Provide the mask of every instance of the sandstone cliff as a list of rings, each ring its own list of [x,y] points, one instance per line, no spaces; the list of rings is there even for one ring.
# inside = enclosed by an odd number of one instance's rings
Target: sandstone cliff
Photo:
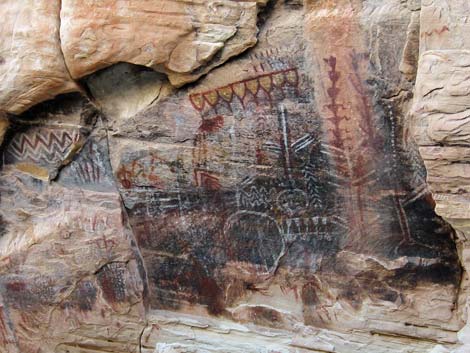
[[[470,41],[467,37],[470,8],[466,0],[246,0],[22,1],[1,1],[0,81],[0,127],[2,162],[0,173],[0,353],[135,353],[420,352],[468,352],[470,341],[468,321],[469,207],[469,93]]]

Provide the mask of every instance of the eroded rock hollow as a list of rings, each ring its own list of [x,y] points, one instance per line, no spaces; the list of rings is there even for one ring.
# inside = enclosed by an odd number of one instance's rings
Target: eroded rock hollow
[[[467,34],[470,7],[465,0],[346,0],[208,1],[190,0],[1,1],[0,82],[0,127],[2,163],[0,174],[0,353],[154,353],[441,352],[468,352],[467,301],[469,293],[467,272],[468,194],[469,94],[468,86],[469,42]]]

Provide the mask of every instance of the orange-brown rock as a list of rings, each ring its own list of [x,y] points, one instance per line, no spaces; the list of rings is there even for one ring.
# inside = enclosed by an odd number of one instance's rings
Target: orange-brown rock
[[[0,44],[0,110],[15,114],[20,113],[42,101],[54,98],[55,95],[78,90],[78,88],[68,73],[61,50],[59,32],[61,22],[59,17],[60,1],[52,0],[31,0],[19,2],[14,0],[8,0],[0,2],[0,13],[2,17],[0,28],[1,37]]]
[[[172,84],[178,86],[193,81],[230,58],[241,53],[256,44],[257,24],[257,15],[266,0],[241,1],[229,0],[210,2],[196,0],[188,1],[164,0],[152,1],[146,0],[134,1],[108,0],[100,2],[85,2],[50,0],[22,2],[3,1],[0,10],[5,19],[0,27],[3,39],[0,46],[0,109],[10,113],[19,114],[35,104],[52,98],[58,94],[80,90],[72,79],[78,80],[94,72],[120,62],[124,62],[146,66],[167,74]]]
[[[2,144],[6,133],[10,124],[8,119],[6,116],[6,114],[2,114],[0,111],[0,145]]]
[[[62,0],[58,8],[57,45],[74,80],[80,81],[80,90],[14,112],[0,105],[0,134],[3,138],[0,174],[0,353],[301,353],[314,352],[359,353],[467,353],[470,340],[468,267],[470,263],[468,202],[469,86],[470,52],[464,35],[470,10],[465,0],[287,0],[271,1],[231,0],[79,1]]]
[[[470,171],[468,157],[470,150],[470,86],[468,80],[470,73],[470,40],[466,33],[469,27],[468,16],[470,9],[468,2],[460,0],[437,0],[433,1],[423,1],[421,13],[420,46],[420,54],[416,84],[414,103],[411,113],[414,136],[420,147],[420,151],[427,169],[427,179],[436,203],[436,212],[452,224],[458,233],[462,264],[468,269],[470,262],[470,253],[468,240],[470,235]],[[467,352],[470,348],[469,324],[458,334],[461,342],[467,344],[457,352]],[[468,276],[465,274],[463,287],[468,294]],[[466,316],[468,316],[468,299],[467,301]]]
[[[73,78],[79,78],[115,63],[124,62],[147,66],[168,74],[170,81],[177,86],[193,81],[212,68],[222,63],[231,57],[241,53],[256,43],[257,25],[257,16],[260,7],[267,0],[245,1],[224,0],[215,2],[195,0],[187,1],[164,0],[154,1],[143,0],[135,1],[108,0],[95,3],[91,9],[89,3],[64,0],[62,4],[61,15],[62,22],[61,37],[65,59]]]

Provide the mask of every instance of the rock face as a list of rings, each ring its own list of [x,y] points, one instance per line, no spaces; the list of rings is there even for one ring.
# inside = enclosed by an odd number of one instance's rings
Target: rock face
[[[61,38],[65,60],[73,78],[79,78],[117,62],[125,62],[147,66],[168,74],[169,80],[177,86],[193,81],[214,67],[221,64],[229,58],[242,52],[256,43],[258,6],[266,3],[267,0],[247,1],[205,1],[195,0],[189,1],[161,0],[155,1],[143,0],[137,1],[109,0],[93,4],[93,16],[90,16],[90,3],[67,0],[62,1],[61,16],[63,23],[61,27]]]
[[[32,20],[20,28],[23,6],[6,0],[0,10],[13,14],[4,24],[10,44],[0,44],[6,60],[23,60],[24,68],[0,70],[5,77],[0,95],[0,110],[18,115],[2,118],[2,168],[0,172],[0,353],[58,353],[309,352],[465,352],[467,285],[465,237],[456,238],[454,228],[436,214],[434,208],[462,233],[468,225],[463,205],[468,187],[466,168],[467,83],[466,18],[470,12],[466,2],[388,0],[383,2],[355,0],[320,1],[66,1],[36,2],[27,11],[50,14],[34,18],[42,25],[56,17],[49,39],[55,60],[45,60],[39,52],[36,67],[22,53],[7,48],[32,45],[44,39]],[[51,78],[64,73],[62,80]]]
[[[468,195],[470,190],[470,168],[468,162],[468,153],[470,146],[470,100],[468,79],[470,58],[470,44],[468,36],[463,35],[469,26],[467,17],[470,7],[466,1],[442,1],[425,1],[422,6],[420,55],[416,85],[416,92],[413,108],[410,113],[413,131],[428,171],[428,181],[436,201],[436,212],[443,216],[457,231],[459,244],[463,266],[468,269],[470,263],[468,237],[470,233],[470,199]],[[467,345],[460,350],[464,352],[470,349],[469,325],[461,331],[460,338]],[[464,283],[469,279],[465,274]]]
[[[22,126],[23,130],[16,132],[4,151],[5,164],[1,178],[3,222],[14,226],[3,230],[1,241],[2,266],[0,319],[2,352],[77,352],[85,350],[98,351],[110,348],[117,352],[137,352],[140,333],[145,326],[144,294],[145,290],[145,271],[110,171],[105,130],[101,126],[99,114],[80,97],[57,100],[58,110],[49,105],[40,126]],[[83,140],[80,154],[62,168],[56,182],[41,181],[44,167],[46,173],[52,169],[57,176],[58,165],[68,158],[77,140]],[[9,171],[12,165],[21,173]],[[44,107],[34,108],[43,111]]]
[[[42,0],[32,0],[19,2],[14,0],[0,2],[0,12],[2,16],[0,27],[2,39],[0,43],[0,112],[20,113],[37,103],[52,98],[58,94],[75,91],[79,89],[69,75],[61,52],[59,35],[60,23],[59,13],[60,9],[60,1]]]
[[[420,62],[416,86],[416,96],[413,112],[415,123],[415,134],[429,173],[428,179],[437,202],[437,210],[457,228],[465,232],[470,231],[468,220],[470,216],[469,207],[470,199],[466,196],[469,192],[469,174],[467,153],[470,140],[469,84],[465,78],[469,75],[470,51],[470,43],[468,37],[460,34],[470,25],[465,21],[470,6],[464,1],[458,1],[451,6],[451,2],[431,2],[423,7],[423,21],[421,37],[425,38],[421,46]]]
[[[126,62],[150,67],[167,74],[172,84],[179,86],[195,80],[210,70],[255,44],[257,31],[257,15],[260,6],[265,5],[267,0],[247,1],[226,0],[220,1],[204,1],[148,0],[130,1],[116,0],[79,2],[71,0],[46,0],[22,2],[7,0],[0,3],[0,12],[6,20],[2,22],[2,42],[0,46],[0,109],[15,114],[21,113],[35,104],[59,94],[81,90],[72,79],[79,79],[98,70],[120,62]]]

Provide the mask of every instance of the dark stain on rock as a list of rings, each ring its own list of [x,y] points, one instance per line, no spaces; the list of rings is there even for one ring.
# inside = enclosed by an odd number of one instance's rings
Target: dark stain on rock
[[[384,282],[379,281],[375,281],[370,284],[370,293],[375,296],[379,299],[384,301],[395,302],[396,302],[399,297],[399,293],[396,291],[388,287]]]
[[[34,310],[36,307],[41,306],[53,305],[56,299],[57,289],[51,279],[43,278],[36,278],[32,279],[28,279],[28,283],[22,279],[14,279],[8,280],[7,278],[4,285],[5,291],[5,300],[13,307],[19,309],[29,309]]]
[[[97,298],[97,291],[94,285],[91,281],[83,281],[78,283],[76,289],[72,293],[69,300],[65,301],[61,306],[63,309],[67,308],[71,308],[81,310],[79,311],[87,312],[92,310]]]
[[[156,289],[157,299],[151,303],[164,308],[174,305],[175,298],[194,304],[198,303],[205,306],[210,314],[215,315],[222,315],[225,311],[223,296],[223,292],[215,280],[204,266],[194,258],[188,259],[183,259],[176,257],[169,257],[165,258],[155,259],[155,266],[149,277]]]
[[[13,294],[13,293],[17,292],[21,292],[26,290],[26,283],[21,281],[14,281],[6,283],[6,287],[7,291]]]
[[[20,115],[21,120],[30,121],[35,121],[49,118],[53,116],[62,115],[71,115],[78,112],[82,114],[83,110],[91,109],[92,105],[79,93],[70,93],[66,94],[60,94],[53,99],[42,102],[34,106],[30,109]]]
[[[214,279],[208,277],[202,276],[196,281],[196,285],[199,296],[202,300],[202,303],[206,304],[209,312],[214,315],[219,315],[223,313],[225,309],[222,298],[222,291]]]
[[[213,133],[217,131],[222,128],[224,123],[224,119],[223,116],[219,115],[212,118],[203,119],[199,128],[199,132],[204,133]]]
[[[85,311],[91,311],[95,302],[96,302],[97,293],[96,289],[93,285],[93,283],[88,281],[83,281],[79,286],[76,291],[75,298],[77,303],[80,310]]]
[[[302,288],[301,297],[304,305],[313,306],[317,305],[321,302],[320,301],[317,294],[316,293],[316,289],[314,284],[310,283],[306,283]]]
[[[99,284],[102,290],[104,299],[110,303],[117,303],[125,301],[126,297],[126,292],[124,275],[126,270],[125,264],[117,263],[111,263],[106,265],[98,272],[97,276]]]
[[[460,280],[462,268],[457,264],[453,263],[435,263],[427,266],[417,266],[412,264],[408,264],[401,268],[395,270],[393,275],[387,276],[385,280],[388,285],[398,288],[407,289],[413,289],[420,283],[438,283],[442,285],[456,285]]]
[[[351,281],[345,284],[344,285],[340,293],[340,298],[345,299],[355,310],[359,310],[361,308],[362,304],[363,297],[365,293],[366,289],[362,288],[356,281]]]
[[[277,310],[270,308],[262,306],[257,306],[249,309],[246,317],[238,321],[244,321],[267,327],[278,328],[282,327],[284,322],[281,314]]]

